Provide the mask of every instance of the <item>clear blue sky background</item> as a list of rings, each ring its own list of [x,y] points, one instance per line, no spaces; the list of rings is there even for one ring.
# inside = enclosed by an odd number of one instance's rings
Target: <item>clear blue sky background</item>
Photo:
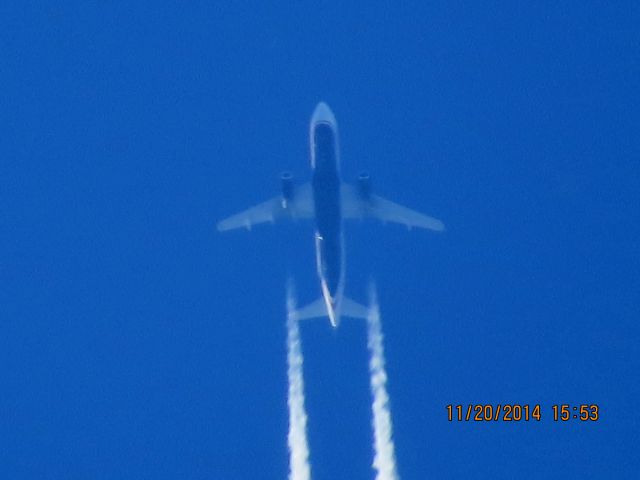
[[[279,172],[289,168],[301,182],[309,177],[307,133],[309,115],[321,98],[331,104],[340,125],[343,173],[347,180],[368,169],[379,194],[443,219],[449,230],[443,235],[367,223],[347,226],[348,293],[362,300],[369,275],[377,279],[384,327],[398,466],[401,478],[635,478],[640,467],[639,244],[639,10],[636,2],[368,2],[357,8],[354,2],[25,2],[4,2],[0,8],[0,126],[0,477],[15,479],[283,479],[288,472],[284,306],[285,278],[294,275],[302,303],[317,297],[311,226],[302,224],[217,234],[214,222],[277,193]],[[315,479],[364,479],[373,477],[365,332],[362,323],[347,322],[334,332],[325,321],[302,326],[312,468]],[[544,417],[539,423],[449,423],[445,404],[541,403]],[[551,404],[599,403],[602,418],[598,423],[553,422]]]

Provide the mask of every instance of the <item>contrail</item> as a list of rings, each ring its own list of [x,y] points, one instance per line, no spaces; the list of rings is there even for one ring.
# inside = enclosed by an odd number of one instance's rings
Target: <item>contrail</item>
[[[372,422],[374,438],[374,458],[373,465],[376,470],[376,480],[395,480],[399,478],[396,470],[395,449],[392,437],[392,424],[389,403],[389,399],[386,387],[387,376],[385,368],[385,363],[381,322],[374,282],[370,286],[370,303],[369,312],[367,317],[368,347],[370,354],[369,368],[370,374],[370,386],[373,399],[372,408],[373,417]]]
[[[288,395],[289,420],[288,444],[290,455],[290,467],[289,480],[310,480],[309,450],[306,432],[307,418],[304,401],[303,358],[299,333],[298,320],[295,313],[296,309],[296,303],[293,283],[290,279],[287,285],[287,331]]]

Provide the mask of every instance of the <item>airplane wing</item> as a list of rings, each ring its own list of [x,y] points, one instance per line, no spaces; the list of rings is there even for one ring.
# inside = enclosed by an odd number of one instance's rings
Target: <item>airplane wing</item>
[[[351,185],[343,184],[341,188],[342,202],[342,214],[344,219],[353,219],[374,218],[384,222],[393,222],[405,225],[408,228],[422,228],[440,232],[445,230],[444,224],[439,220],[410,209],[376,195],[371,194],[365,197],[361,195],[358,189]]]
[[[223,220],[217,223],[217,230],[224,231],[243,227],[250,230],[253,225],[267,222],[274,223],[278,221],[289,219],[304,219],[313,218],[314,214],[314,205],[311,187],[309,182],[296,188],[295,193],[291,199],[286,200],[280,195],[273,198]]]

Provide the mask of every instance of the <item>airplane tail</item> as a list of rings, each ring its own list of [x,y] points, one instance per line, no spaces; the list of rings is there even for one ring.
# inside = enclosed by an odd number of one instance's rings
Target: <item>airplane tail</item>
[[[324,298],[322,297],[292,312],[298,320],[302,320],[316,318],[324,318],[329,316]],[[343,297],[340,309],[340,315],[346,317],[366,319],[369,311],[368,307],[357,302],[347,297]]]

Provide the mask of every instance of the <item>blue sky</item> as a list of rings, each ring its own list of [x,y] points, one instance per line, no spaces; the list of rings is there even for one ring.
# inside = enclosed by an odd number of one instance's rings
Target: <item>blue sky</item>
[[[0,237],[0,470],[11,479],[124,478],[284,478],[288,471],[284,305],[286,276],[295,276],[301,304],[317,297],[311,225],[302,224],[217,234],[217,220],[277,193],[279,173],[288,168],[301,182],[308,178],[307,120],[319,99],[329,102],[340,124],[342,172],[347,181],[367,169],[379,194],[442,219],[449,229],[443,236],[370,223],[347,225],[347,293],[363,300],[369,276],[377,280],[383,324],[398,470],[402,478],[633,478],[639,468],[639,263],[638,8],[634,2],[370,2],[365,6],[303,1],[279,4],[264,2],[84,2],[3,4],[0,8],[2,49]],[[365,326],[347,321],[335,332],[324,321],[302,325],[312,478],[373,478]],[[540,423],[449,423],[444,406],[450,403],[541,403],[544,417]],[[600,404],[601,420],[595,423],[553,422],[551,404]]]

